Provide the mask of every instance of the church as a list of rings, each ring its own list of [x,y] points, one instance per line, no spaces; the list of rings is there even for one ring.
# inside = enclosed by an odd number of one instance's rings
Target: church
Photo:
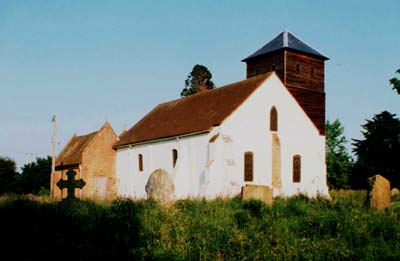
[[[324,63],[328,58],[286,30],[242,61],[246,63],[247,79],[186,97],[163,103],[158,105],[128,130],[121,134],[113,147],[116,153],[115,162],[116,192],[118,196],[137,198],[147,198],[145,187],[152,172],[158,169],[164,169],[174,182],[176,198],[200,197],[211,198],[238,195],[243,187],[250,184],[271,187],[274,196],[292,196],[300,193],[313,197],[318,195],[329,196],[326,178],[325,147],[325,110]]]

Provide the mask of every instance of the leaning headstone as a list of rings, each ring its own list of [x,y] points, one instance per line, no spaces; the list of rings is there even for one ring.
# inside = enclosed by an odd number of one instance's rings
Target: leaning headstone
[[[264,202],[268,205],[271,205],[273,201],[273,192],[271,188],[267,186],[255,185],[247,185],[242,187],[241,196],[243,200],[252,199],[260,200]]]
[[[157,169],[151,174],[145,187],[146,192],[149,199],[150,198],[159,201],[162,203],[168,203],[174,200],[175,196],[175,189],[174,182],[172,178],[165,170],[161,169]]]
[[[391,206],[391,201],[390,182],[382,176],[380,175],[376,175],[368,179],[370,187],[368,198],[369,198],[369,203],[370,207],[377,209],[385,209]]]
[[[395,188],[394,187],[391,191],[391,195],[392,197],[395,196],[399,195],[400,193],[399,189]]]

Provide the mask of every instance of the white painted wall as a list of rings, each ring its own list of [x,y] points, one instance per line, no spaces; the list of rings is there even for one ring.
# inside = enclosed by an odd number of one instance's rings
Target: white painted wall
[[[136,145],[131,147],[121,148],[117,150],[117,162],[118,192],[120,196],[125,196],[137,198],[146,198],[147,196],[145,189],[150,174],[157,169],[161,168],[167,171],[173,177],[175,184],[175,192],[177,198],[194,197],[198,196],[200,189],[200,178],[207,163],[208,149],[208,134],[201,134],[146,143],[141,145]],[[138,158],[139,153],[143,155],[143,171],[139,171]],[[175,149],[178,151],[178,159],[174,168],[173,161],[172,150]]]
[[[318,193],[328,196],[328,189],[326,185],[325,142],[325,137],[319,135],[318,131],[294,98],[275,74],[269,78],[221,125],[220,131],[221,135],[228,135],[233,139],[235,155],[239,172],[234,174],[241,178],[241,185],[245,185],[243,169],[243,156],[245,151],[252,151],[254,155],[254,181],[248,183],[271,186],[272,180],[272,133],[269,129],[270,110],[274,105],[278,113],[278,134],[281,145],[281,167],[282,191],[274,191],[274,195],[290,196],[299,193],[303,193],[313,197]],[[295,153],[302,156],[301,169],[301,183],[292,183],[292,160]]]
[[[274,190],[274,195],[290,196],[301,192],[313,197],[318,193],[329,196],[326,184],[325,148],[325,138],[319,135],[318,131],[311,121],[276,75],[272,75],[234,112],[218,127],[214,128],[211,132],[136,145],[130,148],[117,148],[117,161],[116,168],[118,180],[118,195],[139,198],[146,198],[145,186],[150,175],[154,170],[161,168],[170,173],[175,183],[176,198],[197,197],[213,198],[219,196],[233,196],[239,193],[244,184],[244,152],[249,151],[254,152],[254,181],[246,183],[271,186],[272,180],[272,134],[269,130],[270,110],[274,105],[278,113],[278,134],[281,144],[281,166],[282,190]],[[292,159],[295,154],[301,155],[301,183],[292,183]],[[178,149],[178,160],[174,169],[172,166],[172,149]],[[140,172],[138,168],[138,154],[143,154],[144,171]],[[218,137],[212,144],[208,141],[218,133]]]

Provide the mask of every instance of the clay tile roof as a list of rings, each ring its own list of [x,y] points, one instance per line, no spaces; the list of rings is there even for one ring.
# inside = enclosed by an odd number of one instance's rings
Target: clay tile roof
[[[259,56],[274,52],[283,49],[287,49],[313,55],[314,56],[327,60],[329,59],[313,48],[286,30],[281,33],[269,42],[252,54],[246,58],[241,61],[245,62]]]
[[[267,73],[225,86],[168,102],[160,104],[151,111],[130,129],[120,135],[119,140],[114,146],[114,148],[125,145],[137,143],[187,134],[205,131],[209,131],[215,126],[219,125],[240,105],[249,97],[251,93],[257,89],[272,73]]]
[[[86,135],[78,136],[74,135],[68,143],[63,149],[60,153],[56,159],[56,167],[71,165],[80,164],[82,160],[82,153],[86,147],[91,141],[95,136],[97,133],[97,131]]]

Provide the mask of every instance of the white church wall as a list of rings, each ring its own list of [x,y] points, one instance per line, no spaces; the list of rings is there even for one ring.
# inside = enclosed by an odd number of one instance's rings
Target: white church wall
[[[175,194],[177,198],[196,197],[200,194],[200,181],[205,178],[202,175],[208,160],[208,134],[199,134],[151,142],[118,149],[117,152],[117,168],[116,168],[118,180],[119,195],[136,198],[146,198],[147,194],[145,188],[149,177],[154,170],[161,168],[165,170],[171,175],[174,180],[175,186]],[[139,171],[138,155],[143,154],[143,171]],[[173,167],[173,149],[177,149],[178,155],[175,167]]]
[[[276,195],[288,196],[303,192],[313,197],[317,192],[328,195],[326,183],[325,150],[325,141],[311,121],[276,75],[272,75],[235,111],[218,127],[207,133],[145,143],[128,148],[118,148],[117,153],[117,172],[119,195],[140,198],[146,198],[145,186],[150,175],[155,169],[162,168],[172,175],[175,185],[176,198],[199,197],[213,198],[219,196],[233,196],[239,193],[244,184],[272,185],[272,134],[276,133],[279,137],[281,146],[281,174],[282,190],[276,191]],[[253,171],[254,177],[252,182],[244,182],[244,155],[245,151],[252,151],[254,159]],[[301,183],[293,183],[293,158],[296,154],[301,155]],[[270,111],[274,105],[278,113],[278,132],[270,132]],[[172,165],[172,149],[178,149],[178,158],[175,169]],[[138,154],[143,154],[143,172],[138,171]],[[218,134],[218,138],[210,143],[210,139]]]
[[[317,191],[327,194],[326,180],[325,155],[324,137],[319,135],[318,130],[278,78],[274,75],[267,79],[265,83],[252,94],[221,126],[220,134],[230,136],[233,141],[232,150],[233,148],[237,165],[236,172],[230,174],[236,176],[236,180],[241,180],[241,185],[249,184],[272,185],[272,133],[269,129],[270,110],[274,105],[278,113],[278,134],[281,145],[281,171],[282,189],[278,194],[285,195],[291,195],[299,193],[306,193],[313,197]],[[253,182],[244,182],[244,154],[247,150],[254,153],[254,177]],[[292,176],[293,156],[297,154],[301,155],[301,183],[293,183]]]

